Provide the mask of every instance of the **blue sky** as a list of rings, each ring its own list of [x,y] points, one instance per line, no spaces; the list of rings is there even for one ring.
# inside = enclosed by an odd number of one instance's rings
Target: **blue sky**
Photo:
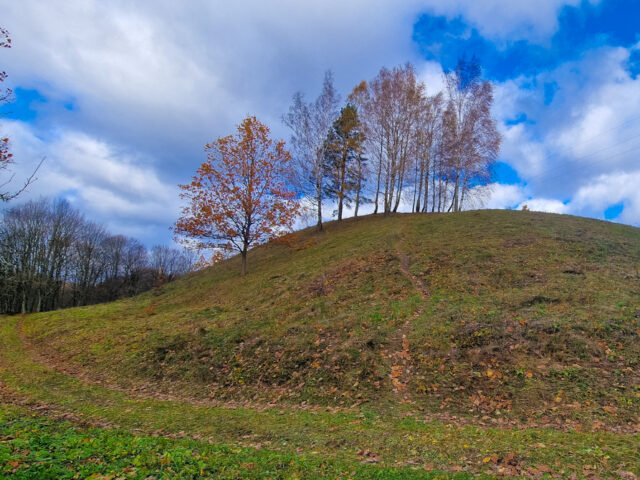
[[[640,15],[640,3],[634,0],[609,0],[595,4],[585,1],[577,5],[565,5],[557,13],[557,30],[542,44],[531,43],[528,39],[515,38],[497,42],[480,34],[476,26],[467,22],[462,16],[452,17],[423,14],[414,26],[413,37],[426,59],[437,61],[445,68],[454,68],[459,57],[475,55],[482,60],[486,78],[497,81],[504,81],[521,75],[534,76],[543,71],[550,71],[568,61],[579,60],[585,52],[605,46],[631,48],[640,40],[638,22]],[[633,74],[638,74],[638,51],[626,66]]]
[[[491,187],[478,192],[484,207],[533,209],[588,216],[640,226],[640,103],[640,2],[628,0],[453,0],[395,1],[375,0],[299,2],[293,0],[228,2],[193,1],[186,7],[167,0],[132,2],[1,0],[2,25],[12,33],[14,49],[0,51],[0,64],[16,94],[16,102],[3,108],[0,131],[11,136],[17,178],[24,177],[42,157],[47,157],[37,182],[22,199],[63,195],[90,218],[104,223],[114,232],[135,236],[148,244],[170,242],[169,228],[181,208],[176,184],[186,182],[204,159],[203,144],[228,133],[249,113],[271,126],[274,136],[289,137],[280,119],[297,89],[312,97],[318,93],[324,70],[331,68],[343,98],[359,80],[372,78],[380,68],[412,62],[431,93],[440,89],[443,69],[451,68],[460,56],[478,56],[486,78],[494,83],[495,102],[493,112],[504,139],[499,160],[493,171]]]

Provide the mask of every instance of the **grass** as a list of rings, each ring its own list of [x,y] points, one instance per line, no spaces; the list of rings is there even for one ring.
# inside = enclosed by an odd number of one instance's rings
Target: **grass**
[[[465,474],[449,475],[436,471],[427,472],[409,468],[380,467],[324,458],[311,454],[304,455],[261,449],[214,444],[186,439],[173,439],[132,434],[121,430],[97,428],[80,428],[70,423],[40,418],[10,406],[0,404],[0,477],[19,479],[57,480],[78,478],[111,480],[115,478],[138,479],[162,478],[193,479],[213,478],[218,479],[356,479],[368,479],[375,478],[380,480],[454,478],[461,480],[471,477]]]
[[[270,454],[298,465],[271,478],[313,478],[310,473],[327,464],[323,478],[337,478],[348,469],[363,478],[407,478],[412,467],[431,478],[425,468],[447,472],[538,476],[549,471],[561,476],[625,476],[624,472],[640,472],[640,438],[634,428],[640,421],[640,294],[640,230],[588,219],[528,212],[481,211],[452,215],[404,215],[328,224],[324,234],[307,231],[250,252],[250,275],[239,279],[236,258],[141,296],[110,304],[0,320],[0,378],[19,396],[57,410],[122,427],[113,433],[153,444],[143,433],[183,434],[193,438],[175,443],[208,440],[223,449],[262,449],[245,453],[257,470],[232,476],[219,478],[269,478]],[[412,279],[401,270],[401,258],[408,257]],[[416,287],[416,279],[428,288],[428,297]]]
[[[388,218],[374,217],[328,224],[325,234],[306,231],[287,241],[255,249],[250,255],[250,275],[240,279],[236,258],[153,292],[121,302],[30,316],[23,321],[23,332],[36,347],[97,376],[126,387],[155,382],[155,390],[187,392],[190,397],[238,399],[261,399],[339,406],[368,401],[394,409],[397,402],[389,376],[394,363],[392,354],[400,349],[400,330],[408,318],[412,326],[406,331],[410,352],[406,394],[414,404],[435,411],[447,400],[447,410],[459,414],[491,414],[503,404],[502,413],[523,420],[569,413],[574,421],[635,422],[640,405],[640,298],[637,288],[640,265],[640,229],[574,217],[528,212],[481,211],[450,215],[400,215]],[[399,268],[400,251],[410,258],[410,271],[427,285],[432,296],[424,299]],[[580,370],[581,381],[550,373],[571,368]],[[487,399],[478,404],[477,390]]]
[[[368,408],[337,412],[328,409],[304,411],[278,406],[260,410],[242,407],[192,405],[188,403],[133,398],[123,393],[85,384],[26,359],[15,330],[15,318],[4,322],[0,334],[2,358],[0,378],[24,398],[38,402],[36,410],[54,415],[71,412],[84,422],[97,422],[118,428],[120,432],[141,432],[191,437],[235,449],[242,448],[264,449],[282,454],[297,455],[301,452],[325,460],[335,460],[337,470],[343,465],[357,466],[371,457],[361,455],[367,451],[386,467],[400,468],[404,465],[416,463],[424,473],[424,468],[448,471],[465,470],[470,473],[494,474],[502,468],[511,468],[500,460],[514,458],[519,469],[548,469],[559,474],[582,474],[585,465],[602,474],[639,469],[640,436],[600,432],[560,431],[550,428],[489,428],[476,425],[458,425],[411,415],[383,416]],[[85,438],[114,435],[95,430]],[[368,468],[362,471],[363,478],[377,478]],[[308,468],[314,469],[318,466],[312,462]],[[5,466],[16,459],[6,459]],[[62,431],[71,427],[61,426]]]

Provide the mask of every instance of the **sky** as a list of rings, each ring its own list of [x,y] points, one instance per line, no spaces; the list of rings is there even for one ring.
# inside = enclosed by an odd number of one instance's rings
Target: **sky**
[[[274,137],[288,140],[289,134],[281,119],[297,90],[311,100],[318,95],[325,70],[331,69],[343,99],[360,80],[373,78],[381,68],[412,62],[431,94],[441,89],[443,69],[452,68],[460,57],[477,55],[483,67],[483,77],[495,84],[493,114],[504,140],[490,186],[483,191],[484,208],[520,208],[585,216],[640,226],[640,22],[640,3],[635,0],[458,0],[446,1],[322,0],[224,1],[112,0],[0,0],[0,25],[10,31],[14,48],[0,50],[0,68],[10,76],[5,83],[15,90],[15,102],[2,108],[0,132],[11,137],[16,185],[45,157],[36,182],[14,204],[43,196],[65,198],[89,218],[105,224],[112,233],[134,236],[148,245],[172,242],[169,229],[180,213],[179,183],[187,183],[205,158],[204,144],[230,133],[249,114],[269,125]]]

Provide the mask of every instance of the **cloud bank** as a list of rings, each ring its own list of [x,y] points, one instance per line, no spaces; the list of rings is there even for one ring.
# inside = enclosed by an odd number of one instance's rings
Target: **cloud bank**
[[[186,6],[165,0],[140,2],[81,0],[43,2],[27,0],[4,3],[2,25],[12,33],[14,48],[0,52],[0,60],[18,97],[0,121],[0,129],[12,136],[18,179],[43,157],[47,158],[37,182],[25,198],[43,195],[65,196],[90,217],[107,224],[114,232],[135,235],[149,244],[170,241],[168,229],[179,213],[178,183],[187,182],[204,157],[203,144],[228,133],[249,113],[271,126],[274,136],[287,139],[288,133],[280,119],[298,89],[311,98],[318,94],[323,71],[331,67],[343,97],[359,80],[372,78],[380,68],[412,61],[432,94],[441,87],[441,71],[461,54],[479,54],[487,76],[496,84],[494,112],[504,138],[499,162],[510,174],[499,174],[484,206],[491,208],[519,208],[525,203],[531,208],[605,218],[640,226],[640,197],[631,186],[639,180],[640,112],[640,40],[629,9],[610,1],[548,0],[515,2],[504,0],[407,1],[301,2],[296,1],[215,3],[197,0]]]

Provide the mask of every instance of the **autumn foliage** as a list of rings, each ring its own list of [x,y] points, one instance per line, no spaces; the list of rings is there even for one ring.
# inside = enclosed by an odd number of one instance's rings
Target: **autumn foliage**
[[[296,192],[290,189],[287,181],[290,169],[291,155],[285,148],[284,142],[275,142],[269,138],[270,129],[252,116],[245,119],[237,128],[237,134],[223,137],[205,146],[207,161],[202,164],[189,184],[179,186],[183,192],[180,197],[190,202],[182,211],[182,215],[175,224],[174,233],[199,241],[199,247],[212,248],[217,254],[238,251],[242,256],[242,275],[246,273],[247,252],[250,247],[265,242],[290,230],[299,211],[299,203]]]

